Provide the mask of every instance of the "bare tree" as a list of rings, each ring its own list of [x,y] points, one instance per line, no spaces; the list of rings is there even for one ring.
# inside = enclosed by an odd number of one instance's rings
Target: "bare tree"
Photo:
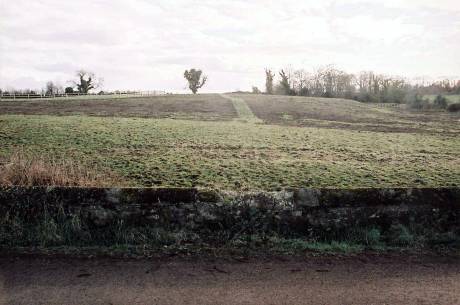
[[[184,73],[184,78],[188,81],[189,87],[189,89],[194,93],[192,94],[196,94],[198,90],[199,89],[203,87],[207,80],[207,76],[203,75],[202,77],[202,71],[200,70],[191,69],[190,71],[186,70]]]
[[[316,96],[333,97],[344,97],[351,98],[355,91],[355,86],[356,82],[353,74],[349,74],[330,65],[328,66],[322,67],[316,70],[314,74],[312,79],[313,83],[311,87],[311,94]]]
[[[96,80],[95,78],[96,78],[94,73],[83,70],[79,70],[76,74],[78,78],[78,80],[73,82],[73,83],[77,88],[78,92],[81,93],[87,94],[90,90],[95,89],[96,89],[102,86],[102,84],[103,80],[100,78]]]
[[[269,94],[273,94],[273,84],[274,76],[275,76],[273,72],[269,69],[265,69],[266,77],[266,93]]]
[[[57,87],[52,81],[48,81],[46,84],[45,93],[46,95],[50,95],[50,96],[55,94],[57,93],[56,90],[57,92]]]
[[[309,86],[310,86],[309,75],[304,69],[300,69],[295,71],[294,70],[293,77],[292,86],[297,95],[303,96],[307,96],[308,95],[310,91]]]

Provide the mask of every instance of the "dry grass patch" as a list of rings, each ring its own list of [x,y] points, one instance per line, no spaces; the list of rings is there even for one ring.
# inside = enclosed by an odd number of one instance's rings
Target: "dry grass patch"
[[[35,155],[27,154],[22,150],[17,150],[11,154],[9,158],[0,164],[0,185],[9,186],[74,186],[97,187],[103,187],[113,185],[115,177],[110,175],[100,174],[97,169],[90,170],[81,164],[71,160],[50,159],[42,155]]]

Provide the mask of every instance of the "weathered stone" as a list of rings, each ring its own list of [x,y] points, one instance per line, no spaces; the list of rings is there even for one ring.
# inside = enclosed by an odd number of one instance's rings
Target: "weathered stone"
[[[215,221],[217,218],[217,216],[215,215],[213,210],[208,206],[200,206],[198,210],[200,217],[205,221]]]
[[[120,201],[121,189],[117,188],[115,188],[105,189],[107,201],[113,204],[117,204],[121,202]]]
[[[350,229],[374,227],[384,230],[398,224],[413,224],[419,226],[432,228],[438,232],[460,232],[460,192],[457,188],[435,189],[367,189],[349,190],[309,189],[294,189],[277,192],[227,193],[220,197],[212,192],[202,192],[195,189],[108,189],[86,188],[0,187],[0,215],[13,215],[25,222],[32,222],[45,211],[53,217],[63,210],[68,215],[81,215],[81,223],[92,226],[103,227],[121,220],[128,225],[135,226],[147,225],[166,230],[192,230],[195,234],[230,235],[236,232],[252,232],[251,230],[298,236],[317,234],[321,237],[321,232],[340,232]]]
[[[223,197],[217,192],[213,190],[199,190],[197,194],[197,201],[201,202],[214,203],[221,202],[223,199]]]
[[[315,189],[298,189],[294,194],[294,201],[296,206],[316,207],[320,205],[319,197],[320,193],[320,191]]]
[[[278,206],[285,208],[293,208],[294,202],[294,191],[290,190],[282,190],[282,191],[270,193],[272,194],[274,200]]]

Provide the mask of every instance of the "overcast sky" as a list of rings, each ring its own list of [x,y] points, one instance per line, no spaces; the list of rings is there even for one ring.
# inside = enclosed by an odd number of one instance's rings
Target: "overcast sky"
[[[460,0],[357,0],[345,1],[311,0],[274,1],[264,0],[233,0],[229,1],[207,0],[194,1],[180,0],[33,0],[0,0],[0,87],[41,88],[49,79],[65,86],[76,70],[82,68],[93,71],[104,79],[104,89],[163,89],[175,92],[185,89],[184,70],[192,67],[201,68],[210,77],[205,91],[248,90],[254,85],[264,88],[264,67],[276,69],[287,66],[310,69],[331,63],[350,72],[370,70],[393,75],[460,78]]]

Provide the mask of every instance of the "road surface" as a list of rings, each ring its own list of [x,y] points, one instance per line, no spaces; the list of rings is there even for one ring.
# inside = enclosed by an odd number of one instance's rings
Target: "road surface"
[[[355,257],[328,257],[252,259],[248,261],[184,259],[145,259],[139,260],[48,258],[39,257],[17,258],[0,258],[0,304],[92,304],[159,304],[163,305],[196,304],[328,304],[367,304],[405,304],[460,304],[460,262],[458,258],[386,256],[359,255]]]

